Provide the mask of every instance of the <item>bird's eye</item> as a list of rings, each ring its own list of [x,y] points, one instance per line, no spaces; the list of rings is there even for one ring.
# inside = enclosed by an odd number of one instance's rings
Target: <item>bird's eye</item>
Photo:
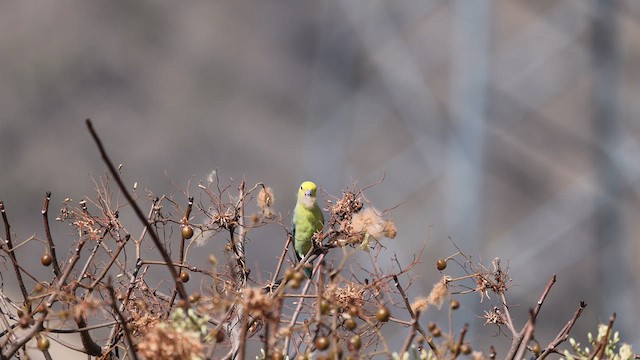
[[[301,185],[300,189],[302,190],[303,188]]]

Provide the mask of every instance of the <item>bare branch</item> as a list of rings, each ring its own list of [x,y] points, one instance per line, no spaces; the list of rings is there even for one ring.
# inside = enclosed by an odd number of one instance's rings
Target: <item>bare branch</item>
[[[546,286],[538,301],[536,305],[531,313],[528,321],[519,333],[514,338],[512,342],[511,347],[506,357],[507,360],[511,360],[515,357],[518,350],[523,342],[527,329],[528,329],[534,325],[530,325],[535,323],[536,318],[546,298],[556,281],[556,274],[553,274]],[[508,317],[508,322],[510,325],[510,329],[513,329],[513,324],[512,324],[508,306],[503,297],[503,303],[505,311]],[[528,344],[525,342],[524,347]]]
[[[120,176],[107,154],[100,139],[94,129],[91,120],[87,118],[86,124],[90,133],[97,145],[103,159],[117,183],[121,191],[124,195],[136,214],[147,230],[166,264],[170,272],[180,296],[184,300],[183,305],[186,310],[189,307],[188,296],[181,281],[179,280],[178,275],[175,269],[171,264],[172,262],[168,254],[151,224],[149,223],[134,199],[129,193]]]
[[[0,200],[0,212],[1,212],[5,228],[6,242],[8,249],[6,250],[12,261],[19,287],[24,300],[24,304],[27,304],[28,300],[28,293],[25,286],[15,253],[13,246],[9,222],[7,217],[5,208],[4,203]]]
[[[132,359],[136,360],[138,359],[133,340],[129,329],[127,325],[127,322],[118,307],[116,303],[116,298],[112,283],[111,277],[107,282],[107,289],[109,293],[110,299],[109,303],[110,303],[112,309],[116,315],[120,323],[126,338],[129,344],[130,350],[129,352]]]
[[[563,328],[553,341],[548,345],[542,353],[539,358],[541,360],[543,359],[556,349],[558,345],[559,345],[566,340],[577,319],[578,319],[587,305],[584,301],[581,301],[578,308],[571,319]]]
[[[54,274],[58,277],[61,275],[61,272],[57,258],[55,248],[55,244],[53,240],[51,235],[48,217],[48,211],[51,194],[51,192],[47,192],[45,198],[43,205],[42,211],[43,221],[48,247],[48,251],[52,258],[52,262]]]

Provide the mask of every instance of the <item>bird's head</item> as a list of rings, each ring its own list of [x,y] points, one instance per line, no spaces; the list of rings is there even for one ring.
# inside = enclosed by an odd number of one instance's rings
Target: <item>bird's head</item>
[[[299,189],[297,198],[298,202],[302,204],[306,207],[309,208],[313,207],[316,201],[316,194],[317,188],[316,184],[310,181],[306,181],[301,184]]]

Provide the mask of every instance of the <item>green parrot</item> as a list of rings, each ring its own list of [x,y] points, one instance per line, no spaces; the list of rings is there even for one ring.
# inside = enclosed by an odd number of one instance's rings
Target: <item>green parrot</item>
[[[321,231],[324,225],[324,217],[322,212],[316,201],[316,197],[317,185],[310,181],[304,181],[301,185],[298,191],[296,206],[293,211],[292,224],[292,233],[294,241],[294,247],[297,259],[300,260],[308,253],[312,246],[312,240],[313,236],[316,232]],[[304,267],[304,271],[308,278],[311,278],[312,271],[309,267]]]

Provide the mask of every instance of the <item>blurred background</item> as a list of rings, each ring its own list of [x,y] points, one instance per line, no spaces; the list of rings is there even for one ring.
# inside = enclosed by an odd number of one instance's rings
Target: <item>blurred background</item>
[[[640,2],[629,0],[495,0],[345,1],[125,2],[1,2],[0,15],[0,199],[5,203],[16,243],[36,233],[43,237],[40,211],[45,191],[52,191],[52,216],[67,196],[76,200],[94,193],[93,179],[102,176],[106,169],[83,123],[90,117],[115,163],[122,163],[126,182],[162,194],[204,179],[215,168],[220,178],[263,182],[275,189],[276,207],[288,222],[298,184],[310,178],[336,197],[354,181],[363,186],[385,179],[365,194],[380,209],[392,208],[399,235],[384,244],[406,264],[427,244],[410,296],[426,295],[441,275],[435,268],[436,259],[456,252],[449,237],[466,253],[488,265],[495,256],[509,266],[512,285],[507,294],[517,323],[523,323],[553,272],[559,277],[538,319],[536,338],[545,345],[554,338],[583,299],[589,305],[571,334],[586,344],[586,334],[617,311],[616,329],[639,353],[640,266],[639,261],[640,203]],[[475,323],[467,339],[486,352],[490,343],[509,344],[496,328],[482,329],[480,315],[496,301],[467,295],[454,324]],[[271,269],[281,250],[266,239],[253,239],[247,251],[262,255],[251,260],[263,270]],[[58,241],[70,247],[73,239],[63,225],[55,224]],[[4,282],[13,284],[11,268],[2,268]],[[427,310],[425,321],[439,316],[437,311]]]

